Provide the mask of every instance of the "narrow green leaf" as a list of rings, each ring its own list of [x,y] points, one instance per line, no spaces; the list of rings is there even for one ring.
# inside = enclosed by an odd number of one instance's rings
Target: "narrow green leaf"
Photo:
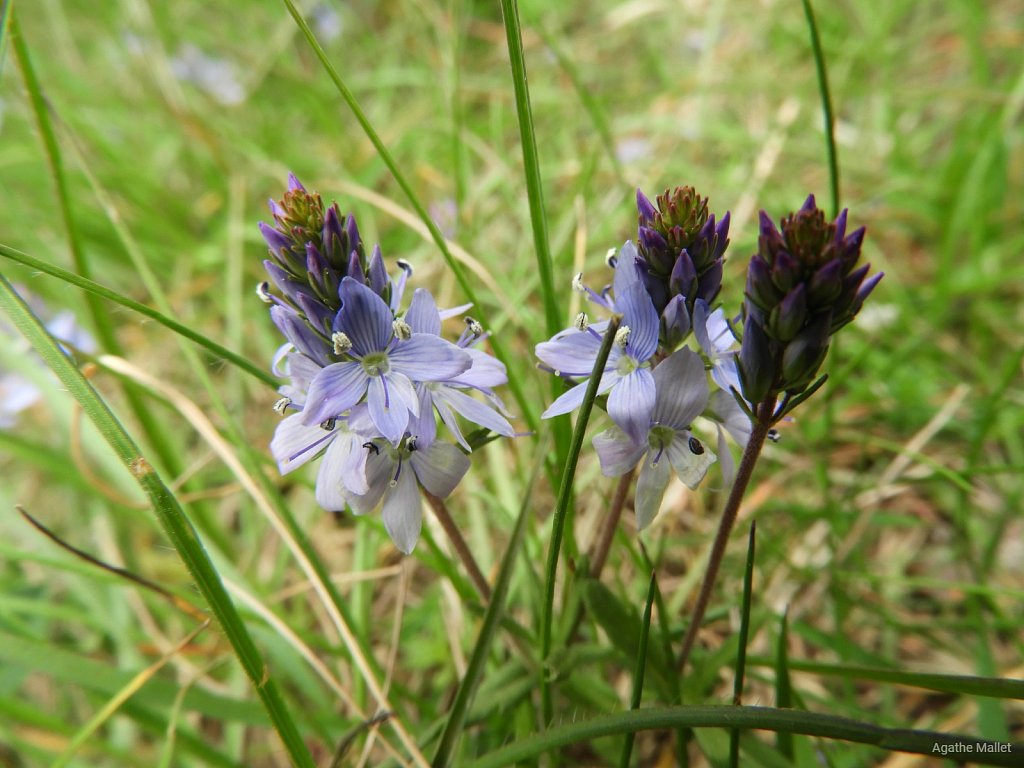
[[[810,0],[802,0],[804,11],[810,34],[823,112],[824,130],[829,167],[831,199],[833,216],[838,215],[840,205],[838,160],[835,136],[835,122],[825,61],[818,29]]]
[[[92,294],[105,298],[137,313],[153,320],[202,347],[215,356],[235,366],[263,382],[274,387],[281,383],[278,379],[240,355],[227,349],[203,335],[148,306],[123,295],[79,275],[0,243],[0,255],[71,284],[82,288]]]
[[[756,521],[751,524],[748,542],[748,549],[744,577],[741,611],[741,617],[736,666],[734,680],[733,702],[737,706],[741,705],[745,670],[747,645],[749,636],[753,573],[755,555]],[[739,762],[740,731],[734,728],[730,733],[730,767],[738,768]]]
[[[523,539],[526,523],[530,516],[532,491],[543,465],[544,450],[540,450],[530,479],[524,491],[523,500],[512,535],[503,557],[501,566],[467,670],[454,699],[447,723],[432,762],[433,768],[442,768],[450,764],[453,753],[478,687],[482,679],[488,655],[505,610],[505,603],[517,556]]]
[[[648,644],[652,610],[656,588],[656,572],[652,571],[650,579],[648,593],[641,622],[639,643],[636,652],[636,665],[634,671],[630,710],[638,710],[641,704],[648,649]],[[632,750],[635,739],[635,732],[628,732],[625,736],[620,761],[620,768],[628,768],[631,758]]]
[[[788,658],[788,607],[780,619],[780,625],[775,662],[775,674],[776,706],[780,708],[792,708],[792,692]],[[794,757],[794,746],[792,734],[779,732],[776,737],[776,744],[779,751],[791,761]]]
[[[0,306],[77,401],[149,498],[154,511],[222,628],[245,671],[253,683],[288,753],[295,764],[304,768],[314,768],[313,760],[259,652],[226,591],[215,568],[184,511],[109,408],[41,324],[4,276],[0,273]]]
[[[752,706],[701,706],[687,707],[646,708],[593,717],[546,730],[511,743],[468,764],[469,768],[498,768],[522,763],[563,747],[630,732],[671,728],[736,728],[788,732],[870,745],[886,750],[934,756],[937,749],[959,750],[959,754],[970,754],[972,762],[981,765],[1020,766],[1024,760],[1024,743],[1002,744],[960,735],[923,730],[888,728],[827,714]]]
[[[553,704],[548,665],[551,653],[555,581],[566,517],[572,493],[573,481],[587,426],[599,385],[614,339],[621,322],[621,315],[613,315],[609,321],[592,371],[572,436],[552,520],[552,530],[545,573],[545,599],[541,621],[541,654],[542,663],[541,680],[542,714],[544,725],[550,724],[553,715]]]

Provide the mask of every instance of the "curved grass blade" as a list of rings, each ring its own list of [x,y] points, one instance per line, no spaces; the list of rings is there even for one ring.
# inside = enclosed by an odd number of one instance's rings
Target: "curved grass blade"
[[[142,303],[135,301],[89,279],[0,243],[0,255],[81,288],[90,293],[102,297],[155,321],[202,347],[215,356],[228,362],[263,382],[274,387],[280,384],[279,380],[240,355],[222,346],[182,324]]]
[[[522,541],[531,506],[532,490],[543,466],[543,457],[546,453],[546,447],[537,454],[541,457],[537,462],[524,492],[523,500],[512,536],[504,554],[500,570],[466,672],[454,699],[448,719],[437,750],[432,761],[433,768],[443,768],[451,763],[455,746],[460,735],[477,689],[481,680],[494,637],[503,617],[505,603],[515,563]]]
[[[634,675],[630,709],[639,710],[641,703],[646,665],[652,608],[657,587],[656,572],[652,571],[650,579],[648,593],[642,618],[639,644]],[[620,768],[628,768],[635,739],[635,732],[628,732],[625,736],[620,761]]]
[[[551,688],[546,668],[551,652],[555,580],[566,518],[572,491],[573,481],[587,425],[613,341],[621,322],[621,315],[613,315],[609,321],[592,371],[572,436],[552,520],[552,531],[545,574],[545,596],[541,624],[541,657],[542,661],[541,680],[542,714],[545,726],[552,720],[553,706]]]
[[[838,216],[840,205],[838,160],[835,136],[835,121],[825,61],[818,29],[810,0],[802,0],[803,7],[810,34],[822,106],[826,146],[828,158],[832,209],[832,216]]]
[[[527,762],[545,753],[575,744],[637,731],[673,728],[736,728],[795,733],[875,746],[881,749],[933,756],[937,746],[970,755],[972,762],[979,765],[1020,766],[1024,757],[1024,743],[1002,744],[961,735],[924,730],[889,728],[828,714],[753,706],[701,706],[688,707],[647,708],[599,716],[550,729],[508,745],[468,764],[469,768],[495,768]]]
[[[202,543],[180,505],[109,408],[41,324],[4,276],[0,273],[0,306],[77,401],[149,498],[155,513],[220,624],[243,668],[253,683],[292,761],[302,768],[314,768],[313,760],[251,636],[243,623]]]

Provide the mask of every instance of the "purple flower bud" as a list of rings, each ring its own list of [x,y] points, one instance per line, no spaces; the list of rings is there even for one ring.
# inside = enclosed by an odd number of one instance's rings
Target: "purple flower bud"
[[[799,284],[786,295],[781,302],[774,307],[769,316],[768,331],[778,341],[787,342],[794,338],[803,326],[807,316],[806,288],[803,283]]]
[[[669,282],[670,291],[674,295],[682,295],[688,298],[694,297],[696,290],[697,273],[688,252],[684,249],[679,253],[672,270]]]
[[[378,295],[383,297],[385,291],[388,286],[388,278],[381,251],[378,245],[375,245],[370,258],[368,268],[368,275],[370,288]]]
[[[347,217],[345,230],[348,238],[349,249],[356,251],[361,251],[362,243],[355,218],[351,214]]]
[[[738,369],[744,397],[749,403],[761,403],[772,389],[775,379],[774,361],[775,353],[774,346],[761,327],[752,317],[748,316],[744,326],[744,334],[738,358]]]
[[[843,275],[844,267],[841,259],[835,258],[827,263],[813,274],[809,283],[807,299],[810,306],[816,308],[831,304],[836,301],[842,291],[843,285]]]
[[[278,231],[272,227],[263,222],[259,222],[258,227],[272,255],[279,260],[286,259],[291,247],[291,241]]]
[[[657,215],[657,210],[646,195],[637,187],[636,194],[636,202],[640,221],[642,225],[649,223],[654,221]]]
[[[723,274],[724,261],[720,259],[713,262],[709,268],[700,276],[695,298],[703,300],[709,304],[712,303],[720,291]]]
[[[305,324],[293,308],[281,305],[275,305],[270,308],[271,318],[280,332],[302,353],[322,367],[326,366],[332,362],[327,355],[327,344]]]
[[[363,271],[361,260],[359,254],[354,250],[350,253],[348,269],[345,276],[350,277],[363,284],[366,284],[366,277]]]
[[[771,278],[771,269],[760,256],[754,255],[751,259],[747,273],[747,279],[745,291],[749,300],[762,309],[768,311],[783,295],[775,287]]]
[[[300,311],[304,314],[307,321],[315,329],[329,337],[335,313],[321,302],[305,293],[301,292],[296,295],[296,302]]]
[[[799,261],[786,251],[780,251],[775,254],[771,275],[773,283],[778,290],[785,293],[791,290],[800,280],[802,276],[802,270]]]
[[[678,295],[669,300],[661,315],[661,333],[664,345],[669,350],[679,345],[691,330],[690,314],[684,296]]]
[[[805,389],[814,378],[828,350],[830,334],[831,316],[830,312],[825,312],[787,344],[782,357],[782,375],[787,393],[797,394]]]
[[[323,253],[328,262],[335,271],[343,271],[347,263],[348,251],[348,239],[342,227],[339,210],[336,204],[329,207],[325,213],[322,234]]]
[[[264,260],[264,266],[268,274],[275,285],[284,295],[287,301],[293,304],[296,303],[296,296],[298,292],[308,288],[306,284],[295,279],[277,264],[269,260]]]

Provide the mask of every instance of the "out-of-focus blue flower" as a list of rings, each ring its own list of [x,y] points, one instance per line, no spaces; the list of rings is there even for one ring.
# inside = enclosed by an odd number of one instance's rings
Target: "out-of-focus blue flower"
[[[600,381],[598,394],[608,394],[607,410],[613,421],[635,440],[640,440],[647,428],[655,399],[655,387],[649,363],[658,348],[659,321],[658,315],[631,259],[621,253],[615,269],[614,300],[584,288],[593,300],[621,314],[623,318]],[[575,328],[563,331],[550,340],[536,345],[536,356],[556,374],[566,379],[585,379],[555,400],[541,416],[546,418],[570,412],[581,404],[601,345],[604,322],[589,327],[584,318]],[[628,254],[631,249],[624,247],[622,252]]]
[[[236,65],[231,62],[208,55],[192,44],[186,44],[180,48],[178,52],[170,61],[171,72],[180,80],[194,84],[220,104],[226,106],[235,106],[244,102],[247,95],[245,88],[239,79]]]
[[[692,421],[701,414],[708,402],[709,394],[705,370],[699,356],[685,348],[677,351],[658,365],[653,373],[657,394],[649,423],[641,440],[636,440],[616,426],[595,436],[592,443],[597,451],[603,473],[607,476],[619,476],[631,470],[643,458],[643,464],[638,478],[635,504],[638,530],[645,528],[656,516],[673,469],[682,482],[692,489],[701,481],[716,457],[690,430]]]

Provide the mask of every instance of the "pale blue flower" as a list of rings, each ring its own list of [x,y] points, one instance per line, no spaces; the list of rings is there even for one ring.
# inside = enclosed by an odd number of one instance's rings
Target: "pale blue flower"
[[[398,446],[383,440],[372,440],[364,449],[367,453],[365,468],[368,488],[364,494],[343,493],[347,502],[355,514],[369,514],[383,498],[382,518],[386,529],[396,546],[406,555],[412,552],[418,540],[422,525],[422,510],[419,486],[438,499],[448,497],[465,474],[470,464],[468,457],[453,444],[442,442],[427,443],[422,439],[408,434]]]
[[[598,395],[608,394],[607,410],[614,423],[635,440],[641,440],[647,429],[655,400],[655,387],[649,362],[658,347],[659,317],[629,255],[636,250],[624,247],[617,264],[614,286],[614,300],[585,289],[594,301],[610,308],[622,315],[621,325],[605,366],[598,389]],[[545,365],[562,377],[585,380],[557,398],[541,416],[546,418],[570,412],[581,404],[602,342],[602,336],[598,329],[607,328],[606,322],[590,326],[563,331],[550,340],[536,345],[536,355]]]
[[[712,378],[717,385],[728,394],[733,390],[741,391],[736,362],[738,350],[734,348],[736,340],[721,308],[711,311],[706,301],[699,298],[694,304],[693,317],[693,331],[703,353],[712,367],[711,372]]]
[[[635,508],[638,529],[646,528],[657,514],[673,468],[682,482],[692,489],[700,483],[716,456],[690,432],[691,423],[705,409],[709,396],[706,373],[701,358],[685,347],[674,353],[655,368],[653,376],[657,394],[649,423],[641,439],[637,440],[615,426],[595,436],[593,442],[601,464],[602,473],[608,476],[619,476],[631,470],[643,459],[643,463],[637,483]]]
[[[428,333],[409,333],[407,339],[396,336],[393,311],[372,289],[346,276],[342,281],[340,291],[342,306],[335,319],[333,328],[338,344],[349,346],[344,352],[353,359],[327,365],[310,381],[303,423],[309,426],[340,416],[366,397],[370,417],[380,434],[396,444],[405,433],[410,417],[419,415],[419,400],[412,381],[426,382],[449,379],[468,370],[473,362],[470,355],[449,342]]]

